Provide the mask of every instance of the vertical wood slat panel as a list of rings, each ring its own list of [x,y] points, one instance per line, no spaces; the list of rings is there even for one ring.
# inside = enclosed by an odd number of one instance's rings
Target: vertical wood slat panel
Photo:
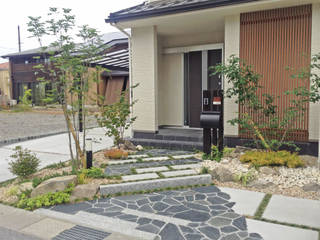
[[[286,96],[284,92],[295,88],[302,85],[299,81],[292,79],[290,71],[286,70],[287,67],[294,70],[298,70],[309,66],[311,57],[311,41],[312,5],[301,6],[241,14],[240,21],[240,58],[248,64],[252,65],[255,71],[262,75],[260,83],[263,88],[258,90],[257,94],[260,100],[263,100],[263,94],[266,93],[276,96],[275,103],[277,106],[278,118],[283,119],[285,110],[289,105],[294,96]],[[308,131],[309,105],[306,103],[306,113],[294,123],[292,127],[293,130],[288,134],[287,140],[304,141],[308,141],[309,135]],[[248,112],[254,120],[263,123],[269,120],[256,113]],[[252,134],[248,132],[244,132],[240,129],[239,136],[245,138],[253,138]],[[243,106],[239,106],[239,115],[246,113],[247,109]],[[310,82],[306,82],[306,87],[310,87]]]

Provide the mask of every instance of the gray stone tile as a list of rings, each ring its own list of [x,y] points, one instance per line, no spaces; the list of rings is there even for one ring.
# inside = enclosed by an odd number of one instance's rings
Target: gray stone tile
[[[230,219],[225,218],[221,217],[217,217],[210,219],[210,221],[208,223],[216,227],[218,227],[227,226],[231,224],[232,220]]]
[[[189,210],[184,212],[175,214],[174,217],[179,218],[180,218],[194,222],[204,222],[210,219],[210,215],[208,213],[196,211],[194,210]]]
[[[200,193],[213,193],[220,192],[220,191],[217,187],[213,186],[204,186],[206,187],[201,187],[195,188],[192,190]]]
[[[232,221],[234,222],[232,223],[233,225],[234,226],[241,230],[247,230],[247,226],[246,222],[245,217],[241,216],[243,217],[238,218]]]
[[[169,207],[169,205],[161,202],[157,202],[151,207],[156,211],[163,211]]]
[[[175,224],[168,223],[161,231],[159,234],[160,235],[162,239],[169,240],[185,240],[183,236],[181,234],[177,226],[173,225]]]
[[[205,226],[207,227],[203,227],[199,228],[199,231],[204,234],[204,235],[210,239],[214,240],[218,240],[220,237],[220,233],[218,229],[213,227]]]

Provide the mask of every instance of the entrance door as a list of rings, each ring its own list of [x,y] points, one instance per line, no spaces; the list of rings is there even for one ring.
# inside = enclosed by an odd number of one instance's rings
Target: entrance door
[[[197,51],[193,52],[185,53],[184,60],[185,88],[185,125],[195,128],[200,128],[200,116],[202,109],[202,90],[214,90],[221,89],[221,80],[220,76],[216,75],[211,75],[208,70],[208,67],[217,65],[217,64],[221,63],[222,57],[222,49],[216,49],[218,50],[201,51]],[[202,56],[208,56],[205,58]],[[205,69],[205,75],[203,72]]]

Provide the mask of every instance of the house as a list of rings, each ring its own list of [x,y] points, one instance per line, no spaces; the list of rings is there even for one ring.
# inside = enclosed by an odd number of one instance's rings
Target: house
[[[0,105],[7,105],[8,101],[9,99],[10,101],[11,93],[10,87],[9,68],[9,63],[7,62],[0,64]]]
[[[13,99],[19,100],[24,94],[25,88],[32,89],[32,102],[37,105],[41,104],[41,99],[45,96],[48,91],[52,89],[54,83],[43,83],[38,81],[37,78],[41,76],[47,77],[43,74],[36,74],[37,71],[34,67],[40,63],[49,64],[49,52],[59,52],[56,49],[48,48],[46,53],[41,53],[41,49],[37,48],[16,53],[8,54],[2,57],[9,59],[10,67],[11,71],[10,78],[12,85],[12,93]],[[128,55],[128,40],[126,35],[120,32],[114,32],[102,35],[102,42],[108,47],[102,53],[101,59],[97,62],[92,63],[92,65],[98,64],[110,70],[110,72],[102,74],[100,85],[106,86],[104,88],[100,88],[93,84],[89,91],[89,99],[92,99],[98,93],[104,96],[110,96],[110,90],[106,94],[107,82],[109,82],[109,89],[117,92],[122,89],[128,77],[129,60]],[[96,104],[95,100],[89,100],[89,104]],[[110,98],[114,99],[113,94]]]
[[[307,66],[310,62],[310,56],[320,52],[320,33],[318,24],[320,20],[320,0],[149,0],[139,5],[110,14],[106,22],[121,30],[131,29],[130,43],[131,61],[130,78],[131,84],[141,84],[133,91],[132,100],[138,100],[133,109],[133,114],[138,117],[133,126],[133,137],[137,142],[149,144],[153,142],[158,146],[163,145],[192,148],[201,146],[196,140],[201,138],[199,117],[202,109],[202,90],[213,89],[226,89],[230,87],[227,81],[219,76],[211,76],[208,72],[208,67],[224,62],[232,55],[238,56],[254,66],[257,72],[263,75],[262,80],[265,91],[281,96],[277,102],[280,113],[286,106],[286,98],[282,92],[293,88],[286,66],[296,69]],[[310,104],[302,122],[295,123],[296,130],[291,139],[300,144],[306,152],[316,154],[319,135],[319,106],[315,104]],[[232,146],[243,143],[247,136],[241,135],[237,126],[232,126],[226,122],[236,117],[241,108],[235,103],[234,99],[225,99],[224,106],[224,127],[225,143]],[[185,143],[196,136],[193,144]],[[178,127],[174,135],[171,127]],[[170,126],[171,130],[164,128]]]

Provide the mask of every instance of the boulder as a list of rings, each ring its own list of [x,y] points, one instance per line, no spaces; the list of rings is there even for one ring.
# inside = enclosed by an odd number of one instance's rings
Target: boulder
[[[68,185],[73,183],[76,184],[77,178],[77,176],[75,175],[68,175],[70,176],[65,176],[53,178],[47,180],[43,182],[34,189],[31,194],[31,197],[35,197],[41,195],[51,192],[53,193],[54,192],[63,191]]]
[[[125,149],[128,150],[135,151],[136,150],[136,146],[131,142],[127,140],[125,140],[124,143]]]
[[[254,149],[242,146],[236,146],[235,151],[234,149],[234,153],[239,154],[239,153],[243,153],[247,151],[251,151]]]
[[[303,186],[303,190],[307,192],[313,191],[316,192],[320,192],[320,185],[316,183],[311,183],[307,184]]]
[[[213,178],[221,182],[229,182],[234,181],[234,177],[231,171],[224,167],[217,167],[210,172],[210,173]]]
[[[85,198],[92,199],[97,193],[99,189],[99,185],[97,184],[82,184],[84,185],[79,185],[75,187],[71,195],[70,200],[70,201],[74,201],[77,199],[81,199]]]

